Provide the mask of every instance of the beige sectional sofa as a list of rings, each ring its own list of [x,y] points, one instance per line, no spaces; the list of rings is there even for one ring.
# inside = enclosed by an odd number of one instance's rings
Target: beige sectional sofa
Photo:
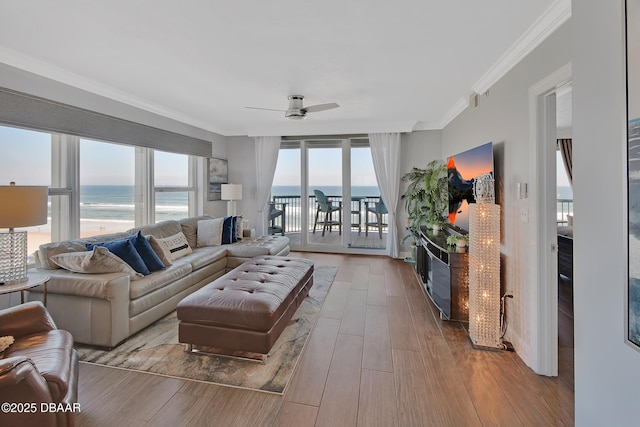
[[[284,256],[289,253],[289,238],[282,236],[245,237],[236,243],[217,246],[197,247],[198,221],[212,218],[205,216],[173,221],[168,221],[132,229],[125,232],[42,245],[37,254],[38,271],[51,276],[47,286],[47,307],[58,327],[70,331],[76,342],[107,347],[112,347],[174,310],[180,300],[234,268],[249,258],[261,255],[275,255]],[[91,274],[73,272],[59,268],[50,260],[55,254],[83,251],[86,244],[120,239],[134,235],[139,231],[145,236],[161,239],[183,232],[193,252],[173,261],[171,265],[137,280],[132,280],[130,275],[124,272]],[[29,292],[29,300],[42,300],[43,286]]]

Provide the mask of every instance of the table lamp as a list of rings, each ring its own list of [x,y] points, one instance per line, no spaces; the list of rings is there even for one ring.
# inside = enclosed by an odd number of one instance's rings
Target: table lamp
[[[14,228],[46,224],[48,208],[48,188],[44,186],[16,186],[13,182],[8,186],[0,186],[0,229],[9,228],[8,232],[0,233],[0,285],[19,283],[27,280],[27,231],[15,231]]]
[[[227,200],[227,216],[236,216],[236,200],[242,200],[242,184],[221,184],[221,200]]]

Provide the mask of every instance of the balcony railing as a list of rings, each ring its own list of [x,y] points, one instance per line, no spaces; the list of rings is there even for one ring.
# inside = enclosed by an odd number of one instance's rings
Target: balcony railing
[[[573,215],[573,199],[557,199],[557,221],[558,225],[565,225],[569,223],[568,215]]]
[[[282,209],[282,204],[286,204],[284,216],[284,233],[297,233],[302,232],[301,215],[302,209],[300,196],[289,195],[283,196],[273,196],[272,201],[275,205],[276,209]],[[364,230],[366,219],[366,209],[367,203],[371,204],[378,201],[379,197],[354,196],[351,201],[350,208],[350,219],[351,229],[355,228]],[[311,231],[318,205],[315,196],[311,195],[309,198],[308,226]],[[328,199],[336,203],[344,201],[342,196],[327,196]],[[276,227],[282,227],[282,218],[276,218]],[[347,224],[347,220],[342,222]]]

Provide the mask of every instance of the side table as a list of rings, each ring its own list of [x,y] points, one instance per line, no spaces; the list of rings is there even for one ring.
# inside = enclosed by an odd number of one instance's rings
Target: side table
[[[25,303],[24,302],[24,291],[35,287],[41,285],[44,287],[43,292],[43,303],[46,308],[47,301],[47,284],[50,278],[48,275],[42,274],[28,274],[28,280],[20,283],[0,285],[0,295],[7,294],[20,291],[21,295],[21,304]]]

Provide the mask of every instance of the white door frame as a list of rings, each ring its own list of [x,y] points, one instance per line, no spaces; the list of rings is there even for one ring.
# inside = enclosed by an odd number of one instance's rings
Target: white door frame
[[[530,305],[529,318],[524,320],[531,326],[529,345],[530,366],[536,373],[549,376],[558,376],[558,341],[557,254],[556,215],[555,145],[551,142],[556,140],[555,93],[558,89],[571,81],[571,64],[567,64],[529,89],[530,140],[529,144],[530,162],[530,180],[533,184],[530,192],[532,199],[529,232],[530,246],[533,262],[527,263],[530,267],[526,302]]]

